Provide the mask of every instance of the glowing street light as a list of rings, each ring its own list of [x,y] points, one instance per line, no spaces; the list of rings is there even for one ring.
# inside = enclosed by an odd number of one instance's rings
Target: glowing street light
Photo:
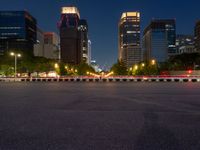
[[[145,67],[145,63],[142,63],[142,67]]]
[[[56,70],[57,68],[58,70],[59,66],[56,62],[54,66]]]
[[[134,70],[138,70],[138,65],[135,65],[134,68]]]
[[[17,54],[13,52],[11,52],[10,55],[15,57],[15,69],[14,67],[15,71],[14,75],[15,79],[17,75],[17,58],[22,56],[20,55],[22,54],[17,53]]]
[[[153,59],[151,62],[153,66],[154,65],[156,64],[156,60]]]

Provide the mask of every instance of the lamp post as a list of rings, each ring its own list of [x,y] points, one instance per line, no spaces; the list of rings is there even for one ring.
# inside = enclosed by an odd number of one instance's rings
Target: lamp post
[[[17,58],[22,56],[20,55],[22,54],[11,52],[10,55],[15,57],[15,65],[14,69],[15,71],[14,76],[16,79],[17,75]]]

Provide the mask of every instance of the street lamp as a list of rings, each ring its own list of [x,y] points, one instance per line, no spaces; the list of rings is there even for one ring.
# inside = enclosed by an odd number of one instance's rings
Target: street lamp
[[[145,63],[142,63],[142,67],[145,67]]]
[[[154,65],[156,64],[156,60],[153,59],[151,62],[153,66]]]
[[[136,70],[138,70],[138,65],[135,65],[134,68]]]
[[[15,57],[15,79],[17,75],[17,59],[18,57],[22,57],[22,55],[18,53],[17,54],[13,52],[11,52],[10,55]]]
[[[59,66],[56,62],[54,65],[55,69],[58,69],[59,67]]]

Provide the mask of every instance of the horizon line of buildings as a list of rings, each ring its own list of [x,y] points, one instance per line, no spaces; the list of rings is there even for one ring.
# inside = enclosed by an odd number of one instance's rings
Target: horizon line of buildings
[[[135,64],[145,61],[155,60],[160,63],[164,62],[172,56],[178,55],[184,53],[200,53],[200,21],[197,21],[195,27],[194,32],[195,30],[195,35],[186,35],[176,34],[176,19],[152,19],[148,26],[144,30],[141,36],[140,22],[141,24],[140,12],[123,12],[119,22],[118,29],[119,30],[118,37],[118,60],[119,60],[125,63],[126,67],[131,67]]]
[[[87,20],[81,18],[78,8],[73,6],[61,7],[60,18],[57,25],[59,30],[59,36],[54,32],[44,32],[38,27],[36,19],[27,11],[0,11],[0,55],[4,55],[7,51],[16,50],[20,50],[26,55],[45,57],[51,59],[59,60],[65,63],[76,65],[83,62],[91,64],[91,42],[88,35],[88,25]],[[141,34],[141,16],[140,12],[123,12],[118,25],[119,34],[118,35],[118,59],[126,64],[127,67],[131,67],[136,64],[142,61],[148,61],[154,59],[158,62],[164,62],[170,57],[178,54],[200,52],[200,21],[197,22],[194,30],[196,35],[176,35],[176,19],[152,19],[148,26],[144,30]]]
[[[50,59],[60,60],[62,62],[70,64],[75,65],[79,64],[83,62],[90,64],[91,62],[91,41],[88,35],[88,27],[87,20],[80,18],[80,13],[76,7],[71,6],[69,7],[61,7],[61,14],[60,19],[57,25],[59,30],[59,35],[54,32],[44,32],[39,28],[37,23],[37,19],[32,16],[28,11],[0,11],[0,56],[1,56],[10,51],[18,51],[23,53],[23,55],[33,56],[40,57],[44,57]]]

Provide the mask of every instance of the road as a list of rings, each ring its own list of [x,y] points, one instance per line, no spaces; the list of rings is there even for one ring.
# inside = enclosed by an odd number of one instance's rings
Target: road
[[[200,83],[72,83],[0,83],[0,150],[200,150]]]

